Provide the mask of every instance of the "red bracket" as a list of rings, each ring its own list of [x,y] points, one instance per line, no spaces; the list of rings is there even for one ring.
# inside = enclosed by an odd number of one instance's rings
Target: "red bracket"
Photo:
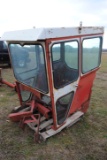
[[[16,113],[13,113],[9,114],[9,118],[13,121],[16,122],[20,121],[23,117],[27,116],[31,116],[33,113],[33,111],[36,106],[35,105],[35,101],[33,99],[31,102],[31,110],[29,111],[24,111]]]
[[[6,84],[8,86],[12,88],[15,88],[16,86],[15,82],[14,84],[7,81],[2,78],[2,68],[0,68],[0,86],[2,84]]]
[[[27,124],[35,122],[35,125],[37,125],[36,130],[34,136],[34,138],[35,142],[39,142],[39,133],[40,119],[40,114],[34,114],[36,115],[31,114],[33,115],[28,115],[24,116],[20,122],[20,126],[23,130],[25,128],[25,124]]]

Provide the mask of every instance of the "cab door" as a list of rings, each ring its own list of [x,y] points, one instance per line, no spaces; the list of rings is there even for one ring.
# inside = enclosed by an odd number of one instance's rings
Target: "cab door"
[[[101,62],[102,44],[102,37],[101,35],[98,35],[94,36],[85,36],[81,38],[81,45],[82,49],[81,58],[81,75],[79,79],[78,86],[72,105],[72,108],[70,110],[70,114],[71,114],[76,110],[83,110],[81,111],[86,112],[89,106],[89,105],[91,94],[93,83],[94,80],[96,75],[96,71],[99,69]]]
[[[56,109],[57,120],[57,124],[60,125],[66,120],[69,111],[72,106],[72,102],[77,88],[79,76],[79,39],[73,39],[73,40],[54,42],[52,44],[51,48],[52,66],[53,73],[54,93],[54,101]]]

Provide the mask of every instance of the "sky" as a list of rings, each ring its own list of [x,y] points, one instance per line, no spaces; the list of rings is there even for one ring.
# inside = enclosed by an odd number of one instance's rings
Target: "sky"
[[[103,47],[103,48],[107,48],[107,0],[0,0],[0,38],[4,32],[13,30],[30,29],[34,27],[38,28],[40,27],[44,28],[49,27],[70,27],[79,26],[81,20],[83,24],[83,26],[104,26],[105,30],[104,36]]]

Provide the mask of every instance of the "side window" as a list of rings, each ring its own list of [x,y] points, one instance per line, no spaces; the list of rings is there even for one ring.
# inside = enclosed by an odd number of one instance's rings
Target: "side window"
[[[65,47],[64,46],[65,50],[65,61],[67,66],[74,69],[78,69],[78,45],[77,41],[73,41],[75,42],[66,42],[64,43]]]
[[[83,45],[82,60],[82,66],[83,64],[82,68],[82,72],[85,73],[99,66],[100,62],[100,54],[101,48],[100,50],[101,42],[101,38],[97,37],[99,38],[95,38],[85,39],[83,41]]]
[[[73,99],[74,93],[75,92],[70,92],[72,93],[67,93],[69,94],[65,95],[57,100],[56,104],[57,118],[58,124],[59,124],[63,123],[66,117],[68,112]]]
[[[54,83],[54,87],[57,88],[57,89],[67,85],[75,81],[76,80],[77,80],[79,74],[78,69],[78,42],[76,41],[68,41],[70,42],[66,41],[68,42],[59,42],[58,44],[54,44],[52,47],[52,59],[53,75]]]
[[[61,56],[60,49],[60,47],[61,49],[60,44],[54,44],[52,48],[52,55],[53,61],[57,61],[60,60]]]

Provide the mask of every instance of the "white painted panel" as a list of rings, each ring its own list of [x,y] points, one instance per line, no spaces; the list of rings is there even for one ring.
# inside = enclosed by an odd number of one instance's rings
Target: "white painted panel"
[[[88,34],[88,35],[91,34],[96,34],[100,33],[99,34],[104,32],[104,28],[102,27],[82,27],[80,31],[79,28],[79,27],[64,28],[64,27],[62,28],[38,28],[23,30],[14,31],[6,32],[3,34],[2,39],[8,41],[35,41],[43,39],[54,38],[64,37],[73,36]]]

